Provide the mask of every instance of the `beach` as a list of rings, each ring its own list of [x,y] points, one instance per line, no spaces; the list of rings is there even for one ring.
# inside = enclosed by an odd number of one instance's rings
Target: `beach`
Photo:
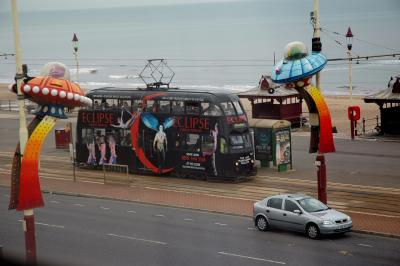
[[[361,96],[354,97],[351,103],[348,96],[325,96],[325,99],[331,114],[332,124],[336,128],[339,135],[350,135],[350,124],[347,115],[347,110],[348,106],[353,105],[360,106],[361,112],[361,118],[372,119],[379,115],[379,110],[378,105],[370,103],[366,104]],[[8,90],[8,84],[0,84],[0,101],[4,104],[10,100],[12,101],[16,101],[16,95]],[[251,106],[248,100],[244,99],[241,100],[244,106],[248,115],[251,116]],[[303,112],[307,114],[308,110],[306,104],[303,104]]]

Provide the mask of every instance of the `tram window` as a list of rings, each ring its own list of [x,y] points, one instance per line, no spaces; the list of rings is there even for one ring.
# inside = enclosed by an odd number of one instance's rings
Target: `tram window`
[[[244,112],[239,102],[238,101],[234,101],[233,104],[235,108],[237,114],[240,115],[244,114]]]
[[[222,112],[220,108],[216,105],[212,103],[204,102],[202,103],[201,104],[202,110],[202,114],[208,116],[221,116],[222,114]]]
[[[241,135],[231,135],[230,138],[230,142],[232,149],[240,149],[244,147],[244,143],[243,136]]]
[[[155,101],[153,100],[147,100],[146,107],[146,112],[153,112],[153,107],[155,103]]]
[[[119,102],[118,106],[127,110],[130,110],[131,108],[131,101],[129,100],[124,99],[120,99]]]
[[[169,114],[170,112],[170,101],[159,101],[159,112],[162,113]]]
[[[93,135],[93,130],[90,128],[83,128],[81,132],[82,132],[82,143],[84,144],[93,143],[94,140]]]
[[[96,109],[100,109],[101,107],[100,100],[97,100],[97,99],[93,101],[93,108]]]
[[[139,108],[142,112],[142,101],[140,100],[136,100],[138,99],[132,101],[132,108],[133,112],[135,112],[139,110]]]
[[[243,134],[244,143],[246,148],[250,148],[252,145],[251,139],[249,134],[245,134],[244,136]]]
[[[184,112],[184,102],[182,101],[172,101],[172,107],[171,105],[172,111],[172,113],[175,114],[183,114]]]
[[[187,102],[186,105],[186,114],[193,115],[199,115],[200,113],[200,104],[197,102]]]
[[[116,99],[106,99],[106,107],[111,108],[117,108],[118,106],[118,100]]]
[[[232,104],[232,102],[224,102],[222,103],[221,104],[222,108],[225,114],[225,115],[229,116],[234,115],[236,115],[234,108]]]

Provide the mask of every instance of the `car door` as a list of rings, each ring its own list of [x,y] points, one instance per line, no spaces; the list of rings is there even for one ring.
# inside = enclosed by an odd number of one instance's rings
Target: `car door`
[[[289,199],[285,199],[284,206],[283,218],[285,225],[286,228],[287,226],[287,229],[298,231],[304,231],[305,228],[306,218],[302,213],[296,213],[293,211],[297,210],[301,211],[299,206],[293,201]]]
[[[268,218],[271,226],[278,227],[282,227],[282,221],[283,209],[282,211],[283,200],[282,198],[274,197],[275,198],[270,198],[267,202],[266,215]]]

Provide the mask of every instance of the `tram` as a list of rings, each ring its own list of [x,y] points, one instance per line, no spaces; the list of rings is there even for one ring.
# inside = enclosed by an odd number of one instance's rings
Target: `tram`
[[[207,179],[236,180],[250,177],[255,174],[253,147],[246,114],[237,96],[226,92],[204,92],[176,89],[129,89],[105,87],[90,91],[86,96],[93,100],[93,106],[79,110],[77,125],[76,159],[78,163],[83,165],[98,166],[105,164],[118,164],[127,165],[130,171],[134,173],[168,174]]]

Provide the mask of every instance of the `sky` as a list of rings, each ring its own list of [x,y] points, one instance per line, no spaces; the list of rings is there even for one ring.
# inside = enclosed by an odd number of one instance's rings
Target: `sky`
[[[237,0],[67,0],[63,1],[59,0],[17,0],[18,8],[19,11],[31,11],[69,9],[73,9],[100,8],[114,7],[135,6],[167,5],[186,4],[200,3],[219,2],[231,2]],[[0,0],[0,12],[6,12],[10,11],[11,1],[9,0]]]

